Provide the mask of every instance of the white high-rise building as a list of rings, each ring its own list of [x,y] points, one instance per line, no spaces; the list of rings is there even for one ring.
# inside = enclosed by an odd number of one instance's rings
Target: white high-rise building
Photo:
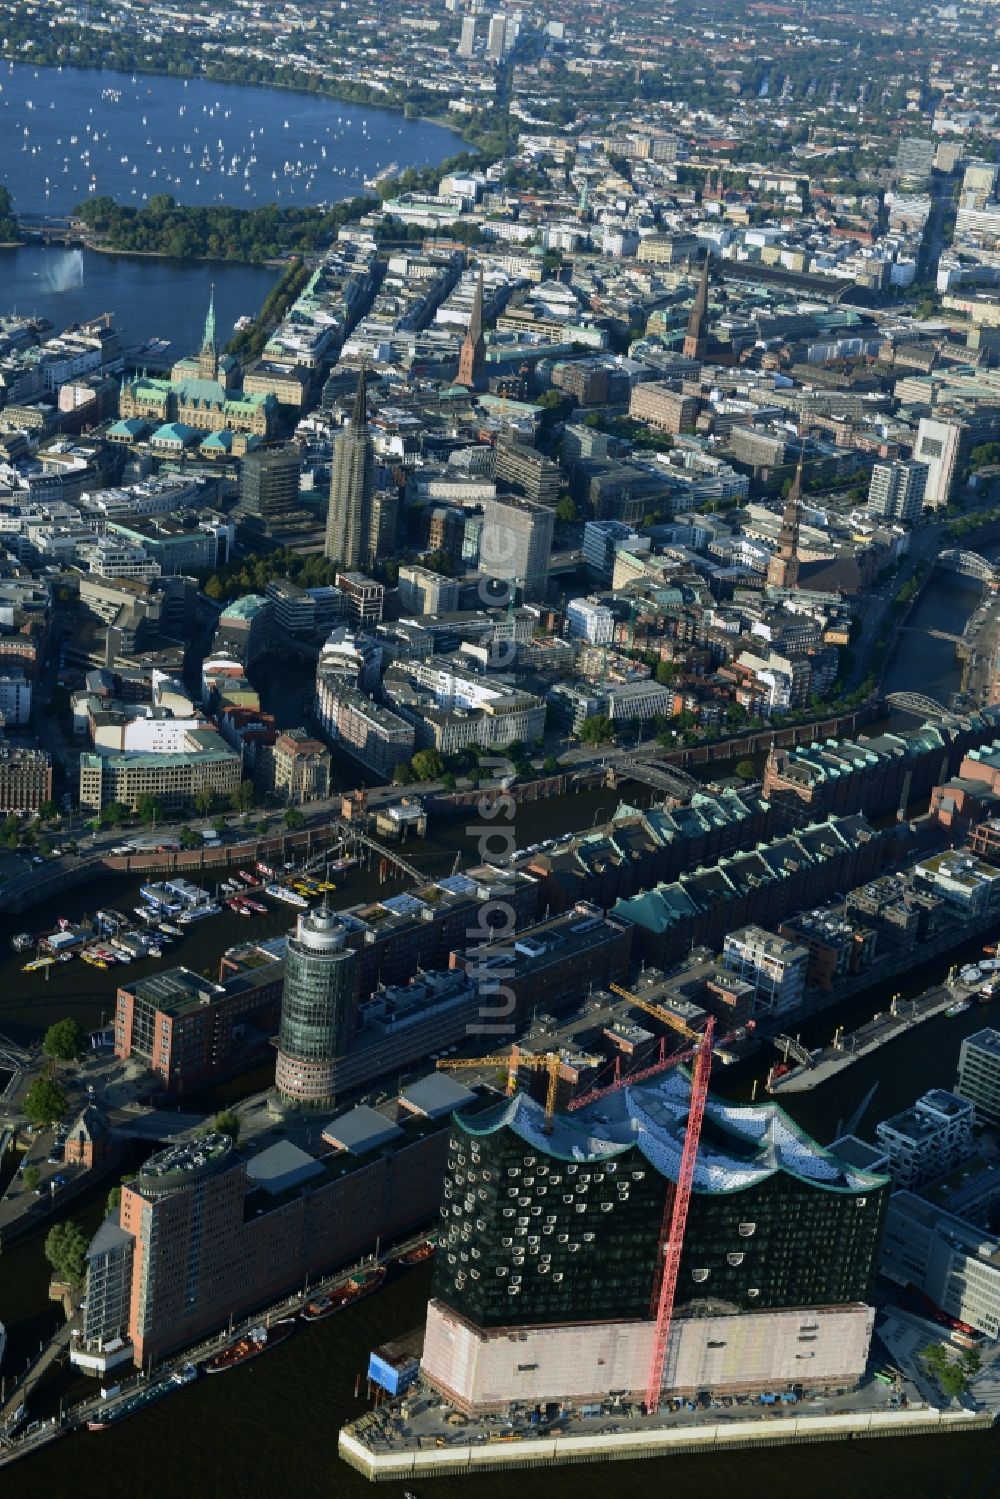
[[[613,642],[615,620],[611,609],[597,600],[586,598],[576,598],[569,601],[566,610],[567,626],[571,637],[584,640],[590,644],[603,645]]]
[[[501,61],[505,52],[507,17],[502,13],[496,13],[491,17],[488,34],[487,49],[487,54],[490,61],[497,62]]]
[[[463,19],[460,39],[458,47],[458,56],[464,58],[470,58],[474,56],[476,36],[476,16],[468,15]]]
[[[925,463],[913,461],[905,462],[876,462],[873,468],[868,497],[868,508],[886,518],[912,523],[919,519],[923,508],[929,468]]]

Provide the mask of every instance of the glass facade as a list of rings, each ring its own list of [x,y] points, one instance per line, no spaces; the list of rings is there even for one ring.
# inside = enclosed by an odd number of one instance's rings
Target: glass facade
[[[302,1101],[296,1084],[291,1080],[296,1076],[310,1076],[309,1102],[321,1107],[327,1100],[314,1069],[328,1066],[345,1051],[354,1028],[357,980],[357,958],[354,951],[345,947],[346,929],[334,913],[319,909],[300,916],[295,935],[288,941],[279,1035],[279,1057],[277,1077],[279,1091],[295,1102]]]
[[[442,1216],[442,1248],[435,1261],[433,1295],[480,1327],[649,1317],[653,1308],[654,1272],[664,1211],[674,1187],[638,1145],[614,1146],[568,1157],[524,1137],[506,1123],[507,1105],[452,1122]],[[735,1190],[694,1190],[691,1201],[676,1300],[677,1311],[747,1312],[802,1306],[836,1305],[868,1300],[874,1278],[885,1203],[884,1179],[858,1190],[830,1187],[780,1169]],[[719,1150],[710,1125],[705,1147]]]

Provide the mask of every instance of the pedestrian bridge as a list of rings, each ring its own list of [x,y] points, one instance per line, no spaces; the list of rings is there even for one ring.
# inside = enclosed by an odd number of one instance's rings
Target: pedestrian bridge
[[[955,548],[942,551],[936,556],[936,563],[943,568],[983,582],[992,582],[998,579],[998,570],[987,558],[975,552]]]
[[[900,691],[888,694],[886,700],[887,704],[898,711],[908,713],[930,722],[941,722],[954,718],[954,714],[943,706],[935,699],[927,695],[911,692]]]

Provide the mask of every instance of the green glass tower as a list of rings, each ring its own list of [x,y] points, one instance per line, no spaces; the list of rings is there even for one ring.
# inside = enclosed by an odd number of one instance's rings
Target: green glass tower
[[[288,1107],[326,1109],[333,1103],[334,1062],[345,1051],[354,1027],[357,983],[357,954],[345,945],[347,929],[336,914],[324,908],[300,915],[294,936],[288,940],[276,1069],[276,1088],[280,1102]]]

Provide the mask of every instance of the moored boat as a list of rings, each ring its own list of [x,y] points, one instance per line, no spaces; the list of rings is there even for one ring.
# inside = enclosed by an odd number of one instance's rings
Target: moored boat
[[[266,893],[270,896],[286,904],[300,908],[306,908],[309,903],[306,898],[287,886],[275,883],[271,883],[265,887]]]
[[[145,1385],[118,1399],[111,1400],[86,1423],[89,1431],[102,1431],[165,1397],[197,1377],[197,1368],[187,1363],[175,1371],[170,1378]]]
[[[379,1266],[372,1270],[360,1273],[332,1291],[321,1294],[308,1302],[300,1314],[305,1321],[316,1321],[343,1310],[378,1290],[384,1282],[387,1272],[385,1266]]]
[[[420,1263],[434,1255],[438,1246],[434,1240],[426,1240],[424,1243],[401,1255],[398,1260],[399,1264],[409,1266]]]
[[[278,1321],[271,1326],[257,1325],[206,1361],[202,1366],[206,1375],[222,1372],[239,1365],[277,1345],[291,1335],[296,1326],[294,1318],[287,1318]]]

